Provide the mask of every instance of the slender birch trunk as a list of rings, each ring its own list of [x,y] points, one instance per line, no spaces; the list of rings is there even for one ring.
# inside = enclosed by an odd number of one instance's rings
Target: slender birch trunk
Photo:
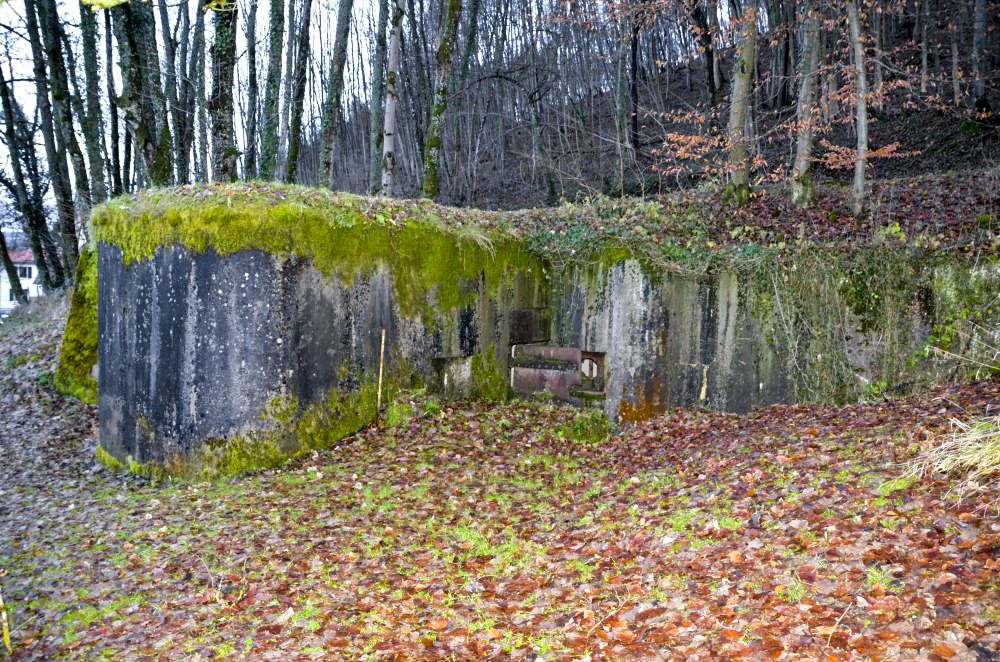
[[[402,21],[403,15],[402,0],[393,0],[392,30],[390,39],[385,108],[382,160],[381,191],[384,195],[393,196],[396,192],[396,170],[398,164],[395,149],[401,56]]]

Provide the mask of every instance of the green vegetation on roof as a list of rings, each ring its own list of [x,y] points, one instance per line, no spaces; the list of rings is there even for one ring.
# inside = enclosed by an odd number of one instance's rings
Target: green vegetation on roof
[[[324,275],[349,283],[359,276],[369,276],[382,266],[390,267],[403,313],[433,318],[432,301],[436,311],[447,311],[470,304],[475,292],[466,285],[482,276],[491,290],[509,282],[514,272],[527,269],[543,273],[543,264],[525,251],[511,233],[500,229],[499,214],[449,209],[429,202],[363,198],[353,195],[288,185],[253,183],[233,185],[200,185],[150,190],[112,200],[94,211],[93,223],[97,240],[120,247],[125,263],[152,259],[158,248],[179,244],[196,253],[211,250],[223,255],[256,248],[279,257],[303,257]],[[474,223],[471,218],[483,215],[492,221],[493,230]]]

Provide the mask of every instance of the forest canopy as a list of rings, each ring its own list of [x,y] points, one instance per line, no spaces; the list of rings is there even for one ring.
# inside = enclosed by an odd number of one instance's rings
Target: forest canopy
[[[804,209],[819,204],[824,186],[834,186],[857,219],[870,213],[874,179],[995,167],[998,142],[996,53],[1000,52],[997,3],[986,0],[728,0],[620,0],[605,3],[573,0],[382,0],[370,3],[338,0],[335,7],[309,0],[200,0],[193,2],[90,0],[14,0],[1,7],[7,62],[0,62],[1,135],[8,155],[1,172],[9,202],[7,223],[25,230],[47,289],[72,279],[89,209],[109,197],[154,186],[261,179],[486,208],[526,207],[591,197],[659,194],[710,185],[737,209],[765,189]]]

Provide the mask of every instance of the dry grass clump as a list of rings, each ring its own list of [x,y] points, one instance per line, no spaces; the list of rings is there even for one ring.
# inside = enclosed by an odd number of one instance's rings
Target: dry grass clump
[[[944,443],[925,451],[917,458],[911,462],[907,475],[920,477],[930,475],[954,477],[957,481],[950,491],[961,498],[977,493],[993,493],[992,505],[1000,507],[1000,415],[967,422],[952,419],[953,431]]]
[[[955,481],[950,491],[961,500],[975,494],[992,493],[989,503],[1000,510],[1000,415],[991,415],[988,407],[986,416],[968,421],[952,419],[952,433],[941,443],[925,450],[910,463],[905,476],[913,478],[934,475],[950,478]],[[1000,327],[993,312],[1000,301],[999,295],[982,307],[978,317],[985,316],[992,321],[985,325],[970,320],[958,333],[963,343],[962,352],[957,354],[937,349],[937,353],[972,368],[971,379],[983,379],[997,374],[1000,369]]]

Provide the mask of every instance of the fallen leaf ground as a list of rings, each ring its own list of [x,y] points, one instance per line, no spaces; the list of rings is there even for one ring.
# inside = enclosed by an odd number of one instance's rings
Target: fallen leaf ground
[[[154,484],[113,475],[93,463],[94,410],[56,396],[50,387],[59,324],[38,323],[0,337],[0,458],[0,582],[11,616],[16,659],[599,659],[1000,660],[1000,517],[984,505],[996,494],[957,504],[944,480],[897,481],[901,463],[947,429],[949,418],[998,412],[1000,380],[975,383],[903,400],[842,407],[781,406],[742,416],[684,409],[597,443],[574,439],[575,409],[544,403],[444,404],[417,398],[413,417],[394,427],[370,427],[333,449],[285,469],[212,484]]]

